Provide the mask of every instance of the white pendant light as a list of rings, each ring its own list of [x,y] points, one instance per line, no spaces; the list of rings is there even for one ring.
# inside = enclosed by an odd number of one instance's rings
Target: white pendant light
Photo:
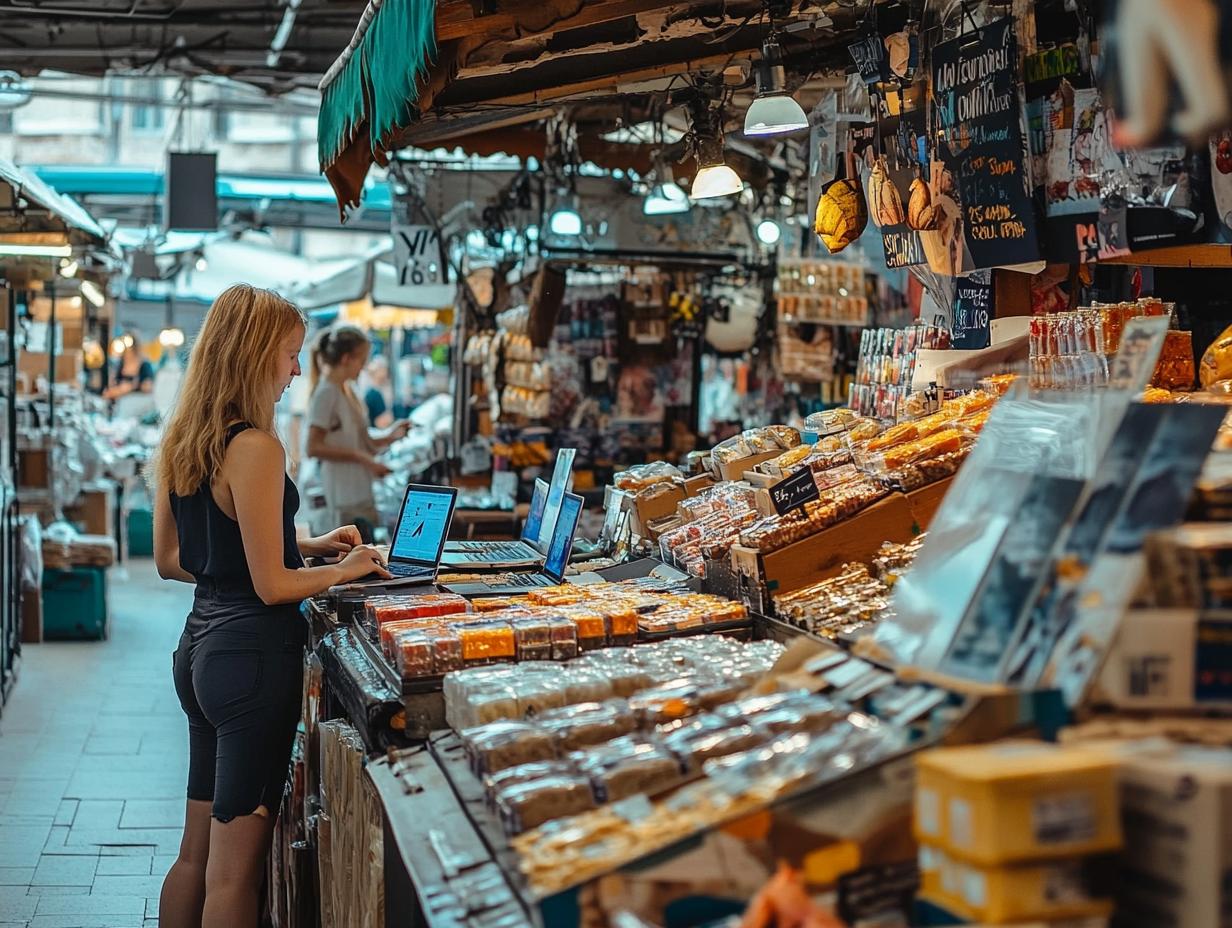
[[[737,173],[724,163],[702,167],[694,179],[690,195],[694,200],[726,196],[740,193],[743,189],[743,182]]]
[[[0,256],[62,258],[72,256],[72,248],[69,244],[59,245],[37,245],[0,242]]]
[[[771,246],[776,245],[781,239],[782,231],[779,223],[771,219],[764,219],[756,226],[756,234],[759,241],[766,245]]]
[[[802,108],[786,91],[786,81],[781,52],[776,38],[772,33],[762,45],[762,56],[757,73],[758,95],[746,112],[744,132],[747,136],[769,136],[789,133],[808,128],[808,120]]]
[[[708,135],[699,135],[697,157],[699,169],[693,181],[690,193],[691,198],[695,200],[728,196],[742,192],[744,184],[738,174],[730,167],[725,164],[723,152],[723,138],[719,127],[721,121],[716,119],[713,127]]]
[[[106,298],[104,292],[95,284],[91,281],[83,279],[80,283],[80,289],[82,296],[86,298],[91,304],[97,308],[102,308],[106,302]]]
[[[643,214],[649,216],[675,214],[686,212],[690,210],[689,197],[681,187],[672,181],[668,180],[651,188],[643,203]]]
[[[580,236],[582,230],[582,219],[576,208],[566,203],[559,206],[554,210],[549,219],[549,232],[555,236],[570,237]]]

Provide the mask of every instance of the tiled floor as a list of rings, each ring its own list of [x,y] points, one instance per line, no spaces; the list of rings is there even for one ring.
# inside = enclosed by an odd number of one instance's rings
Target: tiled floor
[[[110,583],[110,638],[102,643],[49,643],[25,647],[18,684],[0,716],[0,928],[145,928],[157,925],[157,898],[163,876],[176,855],[182,826],[186,777],[186,728],[170,679],[170,659],[191,602],[191,587],[159,580],[150,561],[138,560],[113,573]]]

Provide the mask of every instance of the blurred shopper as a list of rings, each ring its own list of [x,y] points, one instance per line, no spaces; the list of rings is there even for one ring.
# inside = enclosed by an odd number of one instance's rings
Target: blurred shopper
[[[368,362],[371,346],[366,334],[355,326],[344,325],[322,331],[316,339],[311,354],[311,376],[313,389],[308,418],[307,455],[318,462],[322,504],[310,513],[314,531],[321,525],[355,523],[366,541],[371,541],[373,529],[379,522],[372,481],[390,475],[390,468],[378,460],[376,455],[409,432],[410,423],[396,419],[386,431],[370,430],[367,409],[357,395],[354,383]]]
[[[372,357],[366,367],[365,378],[368,385],[364,393],[364,401],[368,414],[369,426],[376,428],[387,428],[393,423],[395,416],[395,403],[388,361],[383,354]]]
[[[155,461],[155,561],[161,577],[196,584],[194,603],[173,658],[173,681],[189,725],[189,767],[185,826],[179,853],[163,882],[158,919],[163,928],[255,928],[267,853],[287,778],[292,742],[299,717],[306,627],[299,612],[300,602],[333,586],[373,574],[388,577],[376,550],[362,545],[356,527],[347,525],[317,538],[297,538],[294,523],[300,495],[286,472],[285,450],[273,427],[275,405],[300,370],[298,359],[306,332],[302,311],[273,292],[237,284],[218,296],[205,318]],[[328,566],[304,567],[304,556],[336,556],[342,559]]]
[[[112,383],[102,395],[107,399],[114,400],[132,393],[153,393],[155,373],[152,363],[142,355],[140,340],[135,333],[129,332],[123,338],[125,347],[115,369],[112,379]]]

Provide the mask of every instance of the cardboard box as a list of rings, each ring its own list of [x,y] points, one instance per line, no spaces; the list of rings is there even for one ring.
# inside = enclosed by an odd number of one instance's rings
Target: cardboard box
[[[1188,609],[1143,609],[1126,611],[1098,677],[1092,701],[1125,710],[1167,711],[1222,710],[1232,709],[1232,612]]]
[[[687,478],[685,482],[685,489],[686,497],[693,497],[698,495],[705,490],[715,486],[715,481],[709,474],[702,474],[693,477]]]
[[[88,534],[115,537],[114,513],[115,509],[115,497],[112,487],[84,488],[73,505],[65,508],[65,515],[67,519],[77,525],[83,533]]]
[[[49,448],[33,448],[18,450],[18,487],[49,488],[51,479],[54,450]]]
[[[846,562],[870,562],[882,544],[888,541],[904,543],[912,539],[913,518],[906,496],[902,494],[891,495],[835,526],[773,552],[764,553],[738,545],[732,547],[732,563],[735,570],[755,584],[764,584],[768,592],[775,595],[794,591],[836,575]]]
[[[639,493],[628,497],[631,516],[632,532],[643,537],[649,537],[649,528],[651,523],[676,514],[678,504],[687,499],[685,488],[668,484],[666,488],[652,494]]]
[[[721,480],[742,480],[746,472],[754,471],[755,466],[778,457],[783,453],[782,449],[749,456],[718,465]]]
[[[1125,832],[1124,869],[1117,884],[1118,923],[1135,928],[1156,928],[1162,924],[1178,928],[1210,928],[1226,924],[1232,908],[1232,794],[1232,749],[1185,747],[1169,755],[1141,757],[1125,762],[1121,768],[1121,809]]]
[[[1005,741],[989,745],[933,749],[918,755],[914,831],[919,841],[941,849],[953,858],[986,867],[1065,858],[1119,849],[1121,842],[1115,760],[1104,753],[1034,741]]]
[[[43,639],[43,618],[41,589],[23,589],[21,591],[21,611],[22,623],[21,642],[26,643],[41,643]]]
[[[32,352],[23,350],[18,352],[17,364],[19,381],[26,393],[36,392],[38,380],[49,380],[50,355],[43,352]],[[80,351],[68,351],[56,357],[55,383],[77,385],[83,369],[83,359]]]
[[[994,924],[1035,920],[1052,920],[1112,915],[1113,900],[1099,895],[1103,886],[1111,881],[1101,878],[1100,867],[1081,857],[1008,867],[983,868],[955,859],[937,847],[923,843],[919,848],[920,891],[923,896],[947,910],[966,919]],[[1104,872],[1109,869],[1106,861],[1102,861]]]

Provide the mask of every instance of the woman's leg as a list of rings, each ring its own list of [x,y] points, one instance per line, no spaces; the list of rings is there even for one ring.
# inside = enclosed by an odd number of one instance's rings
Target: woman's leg
[[[213,820],[209,833],[209,858],[205,876],[205,902],[201,923],[202,928],[253,928],[257,925],[264,868],[274,824],[273,814],[261,805],[255,813],[236,817],[227,822]]]
[[[159,905],[159,924],[165,928],[200,928],[206,893],[207,863],[211,839],[211,801],[188,799],[186,805],[185,825],[178,857],[166,875],[163,885]]]

